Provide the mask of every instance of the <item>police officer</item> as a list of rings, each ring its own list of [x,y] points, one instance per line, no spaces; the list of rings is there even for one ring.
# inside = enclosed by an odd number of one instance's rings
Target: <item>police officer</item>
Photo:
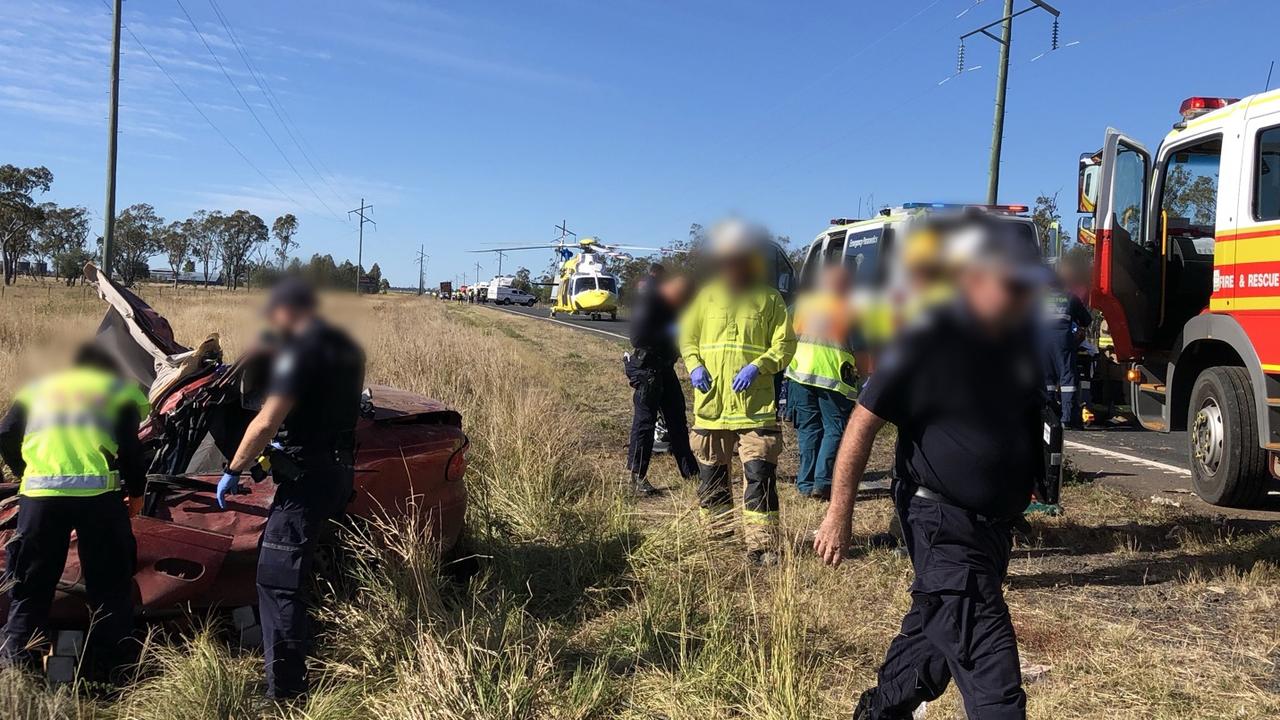
[[[1079,408],[1076,401],[1078,381],[1077,351],[1092,320],[1091,313],[1078,296],[1069,291],[1067,269],[1065,265],[1060,268],[1059,282],[1052,285],[1045,294],[1042,342],[1046,389],[1049,399],[1055,398],[1059,401],[1062,425],[1071,428],[1082,427]]]
[[[673,366],[679,355],[674,336],[677,314],[688,301],[690,290],[686,277],[676,277],[664,281],[661,265],[656,264],[638,289],[637,298],[632,307],[630,333],[633,350],[624,357],[624,369],[633,390],[633,420],[629,442],[628,462],[632,491],[638,496],[647,496],[658,492],[647,480],[647,472],[653,451],[656,423],[661,416],[668,432],[670,452],[682,477],[686,479],[697,476],[698,466],[690,448],[684,396]]]
[[[38,655],[30,645],[37,632],[43,631],[67,556],[71,532],[76,532],[78,553],[94,623],[86,649],[93,671],[116,668],[129,660],[133,615],[133,575],[137,551],[124,494],[138,498],[144,490],[146,467],[138,435],[139,421],[150,413],[148,400],[136,383],[122,378],[114,360],[103,351],[89,344],[79,350],[71,369],[48,376],[22,389],[0,424],[0,455],[20,482],[17,530],[8,547],[4,582],[11,583],[10,606],[0,660],[38,668]]]
[[[251,423],[217,487],[217,501],[223,509],[235,501],[230,496],[243,491],[239,479],[270,448],[271,472],[277,488],[259,544],[257,582],[268,696],[285,700],[307,692],[306,661],[311,641],[308,613],[315,551],[328,522],[340,515],[353,493],[354,432],[359,416],[365,364],[363,351],[345,334],[317,316],[317,298],[312,288],[298,278],[282,280],[270,293],[265,318],[280,341],[266,400]]]
[[[977,219],[964,231],[977,233],[975,253],[961,271],[956,301],[940,307],[890,345],[864,388],[839,451],[832,503],[813,544],[826,563],[837,566],[848,547],[854,501],[877,430],[887,421],[898,427],[893,495],[916,576],[911,586],[912,603],[878,673],[878,685],[861,695],[855,720],[906,720],[921,703],[939,697],[954,677],[970,718],[1023,719],[1025,709],[1016,638],[1002,591],[1010,554],[1012,521],[1021,515],[1043,466],[1039,434],[1043,394],[1034,336],[1036,286],[1048,279],[1035,246],[1015,233],[1001,233],[1001,224]]]

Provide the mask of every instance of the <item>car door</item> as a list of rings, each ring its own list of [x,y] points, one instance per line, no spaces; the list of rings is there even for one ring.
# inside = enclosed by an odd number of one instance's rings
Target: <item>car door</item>
[[[1144,146],[1110,127],[1106,132],[1096,184],[1089,187],[1082,181],[1082,197],[1082,207],[1088,201],[1094,205],[1094,226],[1097,238],[1091,303],[1104,313],[1117,351],[1122,359],[1138,360],[1143,345],[1153,340],[1158,326],[1161,288],[1160,279],[1160,254],[1149,231],[1150,193],[1152,158]]]

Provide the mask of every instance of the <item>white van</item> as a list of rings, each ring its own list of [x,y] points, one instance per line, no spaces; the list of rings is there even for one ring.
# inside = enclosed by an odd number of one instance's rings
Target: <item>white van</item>
[[[536,302],[536,297],[526,291],[506,285],[499,285],[499,287],[490,287],[489,301],[497,305],[507,305],[516,304],[528,306],[533,306]]]

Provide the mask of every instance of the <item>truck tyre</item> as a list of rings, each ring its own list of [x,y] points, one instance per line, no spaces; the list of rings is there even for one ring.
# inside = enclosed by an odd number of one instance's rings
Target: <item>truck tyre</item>
[[[1213,505],[1232,507],[1247,507],[1256,504],[1264,493],[1269,476],[1266,451],[1259,446],[1259,434],[1252,387],[1247,371],[1240,367],[1211,367],[1201,372],[1195,382],[1188,411],[1187,423],[1189,456],[1193,487],[1198,496]]]

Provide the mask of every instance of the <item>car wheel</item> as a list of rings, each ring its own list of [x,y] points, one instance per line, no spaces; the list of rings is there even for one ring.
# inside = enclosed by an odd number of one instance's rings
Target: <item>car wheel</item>
[[[1264,492],[1269,474],[1267,468],[1267,452],[1260,447],[1252,384],[1245,369],[1240,367],[1212,367],[1203,371],[1195,382],[1187,417],[1189,456],[1193,487],[1198,496],[1213,505],[1233,507],[1245,507],[1255,504]]]

